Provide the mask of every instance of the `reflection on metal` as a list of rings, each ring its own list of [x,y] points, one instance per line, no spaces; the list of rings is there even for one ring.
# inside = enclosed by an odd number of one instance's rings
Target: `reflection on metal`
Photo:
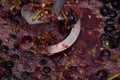
[[[48,55],[52,55],[60,52],[65,50],[70,47],[70,46],[74,44],[74,43],[77,39],[80,33],[81,27],[81,23],[80,19],[79,19],[72,29],[70,33],[66,39],[61,42],[57,44],[53,45],[47,47]]]
[[[44,22],[39,20],[38,20],[40,16],[38,16],[34,21],[33,18],[34,14],[35,15],[37,11],[35,12],[31,12],[29,11],[30,7],[30,5],[27,5],[23,6],[23,8],[21,10],[22,17],[26,20],[27,23],[31,25],[36,24],[40,24]],[[55,7],[55,10],[53,7],[53,10],[55,14],[59,14],[60,8],[61,10],[62,6],[61,6],[61,8],[60,7],[58,12],[58,9],[57,11]],[[60,14],[58,17],[58,20],[63,20],[64,19]],[[60,5],[54,5],[56,6],[60,6]]]
[[[33,16],[34,16],[36,12],[31,12],[27,11],[31,8],[30,7],[29,5],[27,5],[23,6],[23,8],[21,10],[22,17],[26,20],[27,23],[31,25],[34,24],[39,24],[44,22],[39,20],[38,21],[39,15],[38,18],[35,20],[33,20]]]
[[[53,55],[60,52],[65,50],[70,47],[70,46],[74,44],[74,43],[77,39],[80,33],[81,27],[81,23],[80,19],[79,19],[72,29],[69,35],[68,35],[66,39],[59,43],[54,45],[48,46],[47,49],[48,55]],[[21,13],[23,17],[24,19],[25,17],[25,21],[26,20],[28,24],[32,25],[33,24],[39,24],[44,22],[40,21],[37,19],[34,21],[32,19],[35,13],[36,12],[29,12],[25,9],[27,9],[31,8],[27,5],[26,5],[21,9]],[[62,16],[58,16],[58,20],[63,20],[64,18]]]
[[[65,0],[56,0],[56,2],[54,4],[53,9],[53,13],[57,16],[59,16],[59,14],[64,4]]]

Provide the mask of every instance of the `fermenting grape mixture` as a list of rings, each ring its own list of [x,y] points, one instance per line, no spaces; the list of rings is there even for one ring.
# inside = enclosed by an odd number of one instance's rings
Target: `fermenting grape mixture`
[[[65,0],[64,6],[61,12],[65,20],[57,20],[57,16],[52,13],[52,8],[56,0],[0,0],[0,80],[120,80],[120,44],[119,46],[120,40],[120,0]],[[69,35],[71,30],[79,19],[80,17],[81,24],[81,30],[79,36],[74,44],[67,49],[63,51],[52,55],[47,55],[49,54],[46,49],[48,46],[56,44],[64,40]],[[40,14],[39,20],[43,20],[43,23],[39,24],[30,25],[21,14],[21,9],[25,6],[30,6],[28,11],[32,12],[37,11],[37,13],[33,18],[33,22]]]

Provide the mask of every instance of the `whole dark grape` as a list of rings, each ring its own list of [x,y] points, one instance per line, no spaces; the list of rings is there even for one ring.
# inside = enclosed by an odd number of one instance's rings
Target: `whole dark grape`
[[[107,16],[109,13],[109,8],[106,6],[104,6],[100,8],[100,12],[103,16]]]
[[[103,80],[107,78],[108,77],[108,73],[107,70],[101,69],[103,70],[100,70],[96,72],[96,76],[100,79],[104,79]]]

